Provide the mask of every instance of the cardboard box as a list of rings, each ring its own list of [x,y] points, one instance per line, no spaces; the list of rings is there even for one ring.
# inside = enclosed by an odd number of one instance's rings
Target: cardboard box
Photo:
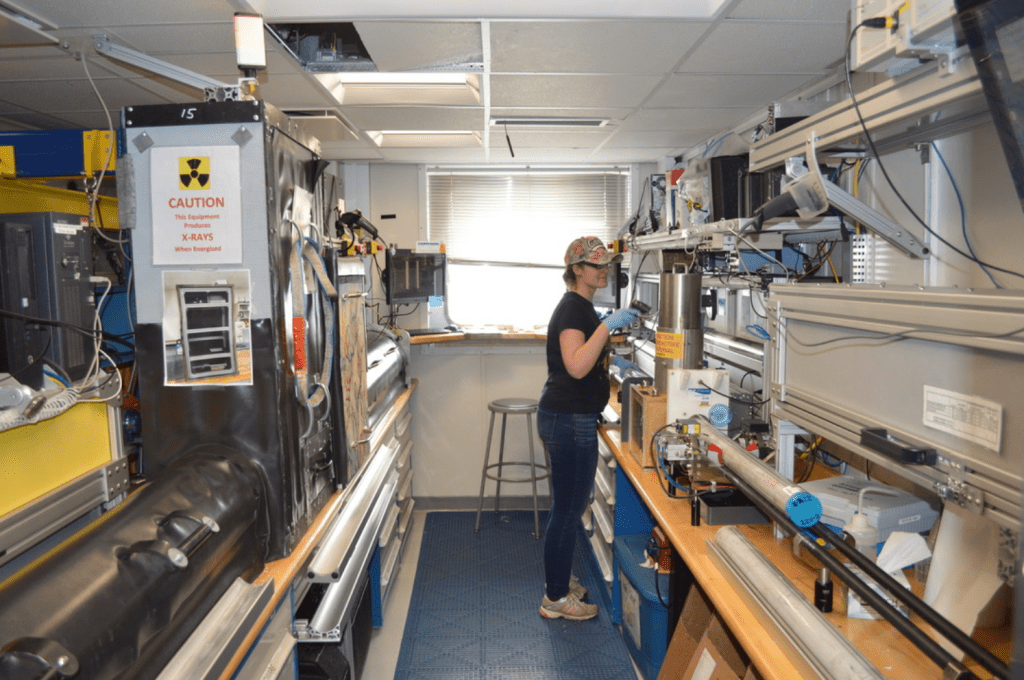
[[[739,680],[748,673],[749,659],[736,640],[716,615],[712,615],[710,622],[695,649],[683,675],[675,676],[682,680]]]
[[[712,606],[705,593],[694,584],[689,590],[679,619],[668,647],[659,675],[657,680],[681,680],[699,644],[713,617]]]
[[[739,676],[735,674],[729,664],[710,641],[705,637],[701,641],[692,660],[689,668],[684,676],[684,680],[739,680]]]
[[[630,396],[630,440],[629,451],[642,467],[649,468],[656,468],[656,462],[651,452],[650,446],[653,435],[658,429],[667,424],[667,398],[665,394],[656,394],[653,386],[632,385]]]
[[[743,680],[763,680],[763,676],[759,673],[754,665],[749,665],[746,673],[744,676]]]

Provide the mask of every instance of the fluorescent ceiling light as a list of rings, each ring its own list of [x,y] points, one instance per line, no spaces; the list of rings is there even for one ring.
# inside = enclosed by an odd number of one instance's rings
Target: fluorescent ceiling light
[[[399,72],[391,73],[369,72],[334,72],[314,75],[338,102],[345,105],[383,105],[390,104],[419,105],[480,105],[480,75],[454,72]]]
[[[474,147],[482,145],[482,137],[480,133],[475,131],[410,131],[366,131],[368,136],[379,147]]]
[[[490,125],[501,127],[505,126],[528,127],[534,128],[538,127],[577,128],[595,128],[604,127],[611,121],[606,118],[576,118],[534,117],[523,117],[506,116],[490,118]]]

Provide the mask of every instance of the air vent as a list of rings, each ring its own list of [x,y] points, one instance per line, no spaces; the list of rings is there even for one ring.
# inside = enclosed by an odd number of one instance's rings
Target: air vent
[[[528,127],[534,128],[541,127],[564,128],[598,128],[606,126],[611,120],[604,118],[566,118],[544,117],[501,117],[490,119],[491,126]]]

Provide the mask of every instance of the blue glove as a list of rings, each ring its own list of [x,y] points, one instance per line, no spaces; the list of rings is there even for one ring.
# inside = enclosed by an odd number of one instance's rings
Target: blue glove
[[[621,356],[615,355],[612,360],[611,364],[619,369],[619,374],[620,378],[624,376],[627,370],[633,369],[634,370],[640,372],[641,370],[638,365],[628,360]]]
[[[613,312],[601,321],[608,327],[609,332],[622,328],[627,328],[639,319],[637,310],[630,308],[623,308]]]

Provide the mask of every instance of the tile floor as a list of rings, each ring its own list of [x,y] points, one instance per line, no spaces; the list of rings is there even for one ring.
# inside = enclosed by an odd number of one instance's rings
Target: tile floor
[[[426,510],[415,510],[407,543],[405,547],[398,575],[385,604],[384,625],[373,630],[367,660],[360,680],[393,680],[400,650],[415,579],[415,572],[419,557]],[[636,670],[636,680],[643,680],[643,676]]]

